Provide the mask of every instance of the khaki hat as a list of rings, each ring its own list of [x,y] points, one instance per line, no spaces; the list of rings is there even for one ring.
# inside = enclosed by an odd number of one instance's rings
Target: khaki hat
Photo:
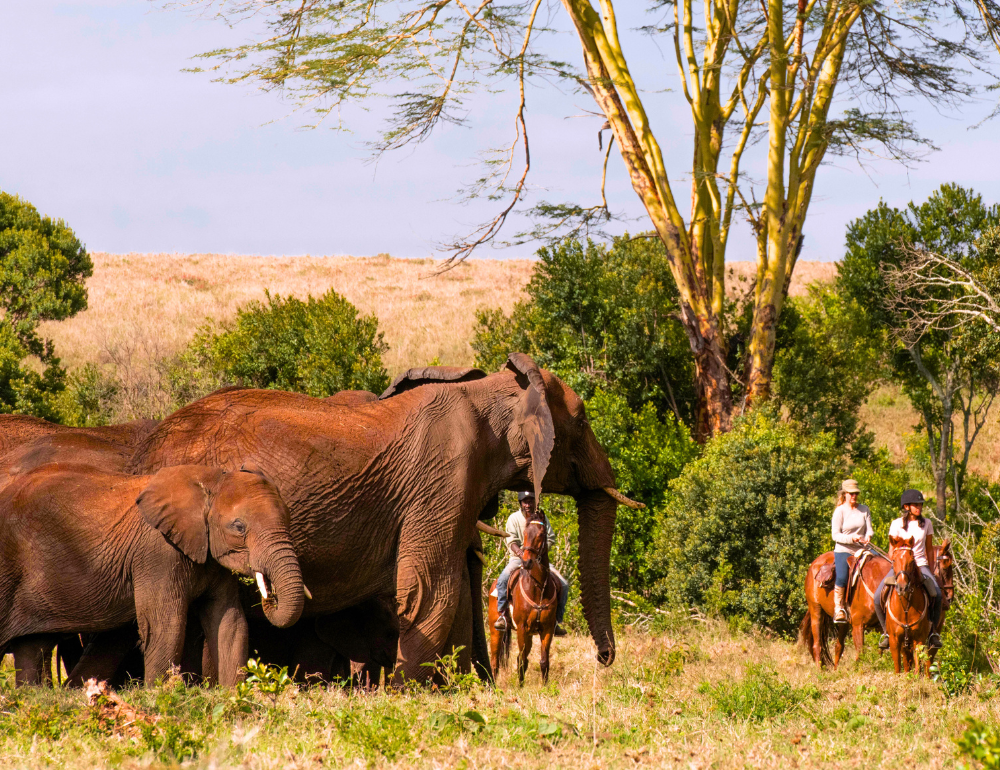
[[[859,493],[860,489],[858,483],[853,479],[845,479],[842,483],[841,491],[849,493]]]

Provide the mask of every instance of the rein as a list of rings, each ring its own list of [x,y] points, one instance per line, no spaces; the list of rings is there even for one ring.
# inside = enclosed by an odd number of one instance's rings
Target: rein
[[[901,589],[897,583],[886,602],[886,609],[887,613],[897,625],[903,628],[905,637],[909,636],[914,626],[918,625],[924,621],[928,614],[930,603],[930,597],[920,581],[914,581],[911,577],[905,590]],[[909,613],[912,606],[911,596],[916,588],[923,591],[925,597],[923,609],[919,617],[909,623],[905,623],[892,612],[892,594],[898,596],[904,605],[903,610],[904,617]],[[913,546],[896,546],[893,551],[914,551]]]

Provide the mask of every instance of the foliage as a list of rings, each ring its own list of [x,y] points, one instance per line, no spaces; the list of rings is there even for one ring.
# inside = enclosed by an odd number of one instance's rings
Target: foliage
[[[318,299],[309,296],[306,301],[267,293],[265,303],[254,301],[239,309],[235,319],[221,328],[203,327],[182,356],[174,376],[176,389],[182,393],[204,389],[203,383],[229,382],[249,387],[283,389],[323,398],[342,390],[370,390],[379,393],[388,386],[388,377],[382,363],[382,354],[387,350],[374,315],[360,317],[357,309],[331,288]]]
[[[742,616],[748,621],[786,635],[794,633],[805,609],[803,586],[806,569],[816,555],[830,548],[829,522],[833,506],[832,494],[845,470],[845,462],[830,433],[814,433],[778,420],[773,410],[761,409],[736,421],[732,432],[709,441],[701,457],[688,464],[670,487],[654,543],[653,565],[662,575],[656,589],[675,606],[705,606],[715,580],[715,595],[729,597],[719,610],[726,616]]]
[[[498,310],[484,310],[477,313],[478,326],[472,345],[476,353],[476,365],[490,372],[500,367],[512,349],[528,353],[543,367],[555,372],[586,400],[599,389],[620,393],[634,411],[651,402],[661,415],[670,412],[690,422],[694,404],[692,360],[683,328],[677,320],[678,306],[677,291],[667,269],[662,243],[646,238],[631,239],[627,236],[613,239],[609,245],[568,239],[537,251],[538,262],[526,290],[529,300],[517,304],[509,317]]]
[[[980,764],[984,770],[997,770],[1000,766],[1000,735],[995,728],[984,723],[970,716],[965,721],[968,726],[962,735],[956,741],[959,751]]]
[[[288,673],[287,667],[280,667],[262,662],[255,658],[249,658],[245,668],[246,673],[245,684],[249,687],[250,691],[259,693],[269,700],[272,709],[276,707],[278,699],[285,690],[295,685]]]
[[[0,413],[24,413],[56,420],[60,418],[56,399],[65,387],[65,373],[50,341],[39,336],[37,328],[44,321],[66,319],[87,306],[85,281],[92,273],[92,263],[88,254],[73,232],[63,221],[42,217],[32,205],[16,196],[0,192],[0,374]]]
[[[672,414],[659,419],[652,404],[647,402],[638,412],[632,412],[623,396],[598,390],[586,404],[589,421],[597,439],[608,453],[611,464],[615,472],[618,488],[634,499],[647,505],[645,509],[633,510],[620,505],[617,516],[611,556],[611,578],[613,588],[647,594],[653,581],[648,561],[655,523],[654,512],[662,503],[668,485],[697,454],[697,447],[685,425],[677,421]]]
[[[1000,340],[981,323],[969,318],[935,328],[922,328],[912,310],[898,301],[885,271],[905,270],[908,247],[915,247],[958,260],[963,267],[977,272],[1000,267],[1000,248],[993,249],[981,238],[1000,222],[1000,205],[987,206],[980,196],[955,184],[944,184],[923,204],[910,203],[904,211],[881,204],[848,226],[847,251],[838,268],[837,289],[850,297],[874,329],[887,333],[893,343],[890,371],[922,418],[936,490],[938,517],[946,516],[945,495],[950,484],[958,498],[967,471],[969,455],[995,396],[1000,392]],[[929,309],[959,290],[924,291],[921,300]],[[962,429],[960,455],[954,456],[954,419],[957,415]],[[912,308],[914,296],[905,298]]]
[[[842,446],[850,447],[852,456],[859,459],[869,456],[873,450],[873,434],[865,430],[859,419],[859,410],[881,379],[886,345],[885,333],[874,330],[868,318],[855,300],[843,296],[830,285],[814,284],[809,287],[809,297],[792,299],[782,314],[776,346],[774,369],[774,394],[778,404],[786,410],[790,418],[812,429],[831,432]]]
[[[747,664],[742,680],[726,680],[713,685],[703,682],[698,691],[709,696],[716,711],[730,719],[746,722],[758,722],[782,718],[803,703],[820,697],[820,691],[812,686],[798,688],[781,679],[773,669],[757,664]]]

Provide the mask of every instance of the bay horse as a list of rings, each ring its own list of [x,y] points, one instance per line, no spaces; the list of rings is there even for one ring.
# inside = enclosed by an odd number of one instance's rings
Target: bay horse
[[[889,592],[886,611],[886,623],[895,672],[900,674],[901,662],[904,672],[909,673],[914,665],[916,647],[924,647],[932,628],[928,615],[930,599],[923,584],[923,575],[915,560],[913,549],[914,537],[890,537],[895,584]],[[928,675],[934,651],[930,650],[924,657],[924,668]]]
[[[834,602],[833,594],[834,556],[833,552],[824,553],[811,563],[805,578],[805,592],[808,609],[800,625],[800,641],[809,649],[816,664],[821,668],[829,662],[836,670],[843,653],[847,631],[851,628],[857,663],[861,656],[865,632],[869,627],[878,628],[874,593],[882,579],[891,568],[890,560],[871,550],[871,555],[864,564],[849,606],[849,624],[833,624]],[[835,635],[834,655],[831,659],[828,645],[832,625]]]
[[[555,628],[561,585],[550,573],[546,527],[542,520],[534,518],[526,523],[523,535],[521,567],[510,576],[508,587],[507,629],[500,630],[493,627],[498,618],[495,580],[491,586],[489,602],[489,626],[491,630],[491,665],[495,677],[501,665],[505,665],[509,657],[513,624],[517,631],[519,649],[518,664],[519,685],[523,684],[533,637],[536,633],[541,638],[540,665],[543,684],[547,683],[549,671],[549,653]]]

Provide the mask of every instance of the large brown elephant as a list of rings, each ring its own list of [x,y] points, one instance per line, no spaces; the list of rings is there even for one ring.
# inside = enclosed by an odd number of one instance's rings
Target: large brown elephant
[[[130,470],[142,474],[173,465],[195,463],[234,469],[252,461],[275,483],[289,507],[293,540],[305,581],[314,592],[303,613],[307,616],[327,614],[394,591],[401,620],[397,672],[410,679],[425,679],[432,672],[421,664],[436,660],[455,636],[469,638],[475,629],[453,626],[464,601],[472,614],[469,586],[469,549],[475,538],[478,517],[504,489],[529,489],[574,496],[579,516],[580,583],[584,612],[602,664],[611,665],[616,652],[610,615],[609,558],[619,495],[609,460],[589,427],[582,400],[553,374],[540,370],[528,356],[514,353],[500,372],[487,376],[479,371],[429,367],[423,374],[410,373],[376,403],[357,398],[347,403],[270,390],[232,390],[207,396],[171,414],[140,443]]]
[[[42,634],[103,632],[137,620],[143,645],[146,682],[153,681],[182,659],[189,605],[197,608],[206,637],[206,646],[222,684],[234,684],[247,657],[247,626],[232,571],[257,579],[268,620],[282,627],[297,622],[304,604],[304,587],[289,533],[288,511],[274,487],[255,471],[227,472],[217,468],[189,465],[166,468],[149,477],[107,473],[91,467],[60,463],[42,466],[14,477],[0,492],[0,648]]]

